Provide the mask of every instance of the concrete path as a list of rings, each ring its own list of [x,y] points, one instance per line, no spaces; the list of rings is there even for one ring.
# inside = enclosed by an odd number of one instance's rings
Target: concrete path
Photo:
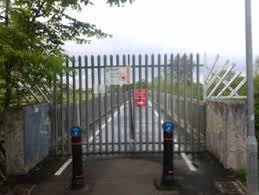
[[[152,104],[149,100],[146,108],[132,108],[132,120],[134,128],[130,128],[131,126],[129,102],[128,100],[125,105],[123,103],[120,107],[116,107],[113,111],[114,112],[107,115],[107,125],[104,118],[100,123],[96,123],[94,127],[94,131],[92,131],[87,135],[84,133],[82,138],[84,143],[83,152],[86,152],[86,148],[88,147],[88,153],[107,153],[130,152],[155,151],[159,152],[163,152],[163,136],[162,123],[166,120],[163,112],[159,113],[157,108],[152,108]],[[178,131],[181,136],[181,141],[185,140],[184,139],[182,134],[183,130],[176,129],[174,137],[177,142],[178,140]],[[175,151],[177,151],[179,146],[175,143]],[[87,147],[86,145],[86,140],[88,140],[89,145]],[[184,146],[182,144],[181,150],[184,150]]]
[[[83,141],[87,138],[90,143],[95,143],[95,152],[121,152],[120,156],[112,155],[104,155],[100,156],[96,155],[91,157],[85,155],[84,164],[84,174],[88,185],[85,189],[76,191],[70,191],[70,185],[72,176],[71,165],[71,160],[67,161],[58,172],[60,174],[54,175],[48,179],[41,182],[34,188],[32,194],[39,195],[78,194],[101,195],[167,195],[171,194],[208,195],[216,195],[220,194],[215,187],[215,181],[233,181],[232,175],[221,167],[212,157],[205,153],[198,156],[190,156],[182,152],[174,155],[174,167],[175,181],[174,190],[170,191],[160,191],[154,186],[154,181],[159,181],[162,173],[162,154],[132,154],[138,152],[149,150],[158,151],[163,151],[162,142],[162,132],[161,125],[165,119],[162,112],[160,118],[158,113],[154,108],[154,117],[152,121],[152,106],[150,102],[148,105],[148,112],[144,109],[141,110],[136,108],[135,116],[133,120],[135,127],[135,133],[130,129],[129,110],[129,105],[127,102],[126,106],[122,105],[114,110],[113,117],[109,114],[107,118],[108,122],[107,127],[104,121],[99,124],[95,125],[94,131],[87,137],[83,137]],[[178,140],[181,136],[182,129],[176,129],[175,139]],[[175,150],[177,151],[179,146],[176,143]],[[93,144],[88,149],[93,151]],[[82,151],[86,152],[86,147],[84,146]],[[146,116],[149,120],[146,122]],[[152,129],[152,122],[154,126]]]
[[[232,175],[221,167],[216,161],[206,154],[198,156],[196,161],[197,165],[197,171],[191,171],[181,157],[177,155],[175,157],[175,177],[176,183],[174,191],[158,191],[154,185],[154,180],[159,180],[162,172],[162,164],[161,162],[162,156],[158,155],[138,155],[124,157],[120,156],[119,158],[114,157],[100,158],[89,158],[85,160],[84,174],[87,182],[90,187],[88,190],[71,191],[69,187],[71,180],[71,165],[59,176],[54,176],[54,175],[47,180],[40,183],[33,190],[32,194],[39,195],[78,194],[101,195],[165,195],[174,194],[207,195],[216,195],[220,194],[214,186],[215,180],[224,181],[233,180]]]

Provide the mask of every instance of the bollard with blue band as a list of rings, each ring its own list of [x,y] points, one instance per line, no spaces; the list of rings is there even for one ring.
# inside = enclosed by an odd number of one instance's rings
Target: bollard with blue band
[[[81,136],[81,131],[80,127],[72,127],[70,130],[70,134],[72,138],[80,138]]]
[[[81,133],[81,128],[77,126],[70,128],[71,141],[72,149],[72,169],[73,173],[72,174],[72,178],[71,189],[80,189],[84,187],[85,185],[83,171],[82,152]]]
[[[160,181],[156,181],[155,186],[160,190],[169,190],[173,188],[175,183],[174,180],[174,167],[173,162],[174,154],[173,156],[174,144],[174,131],[175,127],[173,123],[170,121],[165,121],[162,125],[164,138],[163,143],[164,147],[163,156],[163,165],[162,176]]]

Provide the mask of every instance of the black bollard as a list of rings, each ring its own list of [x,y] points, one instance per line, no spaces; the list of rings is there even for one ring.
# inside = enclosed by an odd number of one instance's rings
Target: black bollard
[[[174,136],[173,138],[174,132],[174,124],[170,121],[165,121],[167,122],[163,123],[164,141],[163,163],[163,169],[161,181],[161,185],[167,187],[165,186],[171,187],[174,182],[174,167],[173,162],[174,154],[173,156],[174,144]]]
[[[72,178],[71,189],[80,189],[84,187],[85,185],[83,171],[82,152],[81,133],[81,128],[79,127],[72,127],[70,130],[71,137],[72,153],[72,169],[73,173],[72,174]]]

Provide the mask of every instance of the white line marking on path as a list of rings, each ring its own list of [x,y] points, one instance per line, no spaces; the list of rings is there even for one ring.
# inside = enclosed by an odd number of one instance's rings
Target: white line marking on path
[[[186,154],[187,153],[181,153],[181,156],[184,160],[188,167],[192,172],[196,172],[197,170],[192,163]]]
[[[61,175],[64,170],[69,166],[72,161],[72,158],[70,158],[57,170],[59,171],[56,171],[54,175],[57,176]],[[99,129],[95,132],[95,136],[97,136],[99,134],[100,130]],[[114,118],[115,117],[118,115],[118,111],[117,110],[114,114]],[[89,142],[92,142],[93,140],[93,136],[91,136],[89,140]],[[112,118],[111,116],[108,120],[108,124],[112,119]],[[104,123],[101,128],[104,129],[106,125]],[[121,105],[120,109],[122,110],[124,106],[124,105],[125,104]]]
[[[72,161],[72,158],[69,158],[55,173],[54,175],[57,176],[61,175],[63,171],[67,168]]]
[[[100,130],[99,129],[95,132],[95,136],[97,136],[99,134]],[[92,135],[89,139],[89,143],[93,141],[93,137]],[[117,110],[114,114],[114,117],[116,117],[118,113]],[[104,129],[106,125],[104,123],[101,128],[102,129]],[[112,119],[112,117],[111,116],[108,120],[108,124]]]
[[[89,143],[92,142],[93,138],[93,137],[92,135],[89,139]]]
[[[190,170],[194,172],[198,171],[197,170],[194,166],[191,161],[186,154],[187,153],[181,153],[181,156],[187,165]],[[159,115],[157,111],[156,110],[155,108],[154,111],[154,112],[157,117],[159,117]],[[175,131],[175,141],[177,141],[177,137],[178,137]],[[149,106],[153,107],[152,106],[152,105],[150,101],[148,101]],[[178,147],[178,144],[175,144],[175,146],[178,150],[179,145]],[[163,124],[164,122],[162,118],[161,119],[161,123]]]
[[[154,112],[157,117],[159,117],[159,116],[158,112],[154,109]],[[148,101],[149,106],[152,107],[152,105],[150,101]],[[161,123],[164,123],[163,119],[161,119]]]
[[[118,111],[117,111],[113,114],[114,118],[117,117],[118,113]],[[96,137],[100,132],[100,130],[98,129],[95,134]],[[92,142],[93,140],[93,136],[91,136],[89,140],[89,142]],[[112,118],[111,115],[107,122],[109,122],[107,123],[111,122]],[[104,123],[101,128],[102,129],[104,129],[106,125],[105,123]],[[122,110],[124,106],[124,104],[120,106],[120,110]]]

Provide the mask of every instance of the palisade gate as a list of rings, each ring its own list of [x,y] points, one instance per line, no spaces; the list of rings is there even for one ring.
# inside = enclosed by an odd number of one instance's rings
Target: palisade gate
[[[202,98],[200,80],[200,55],[154,55],[150,55],[94,56],[74,57],[70,60],[67,60],[65,67],[72,69],[72,72],[61,76],[57,79],[54,91],[53,113],[53,146],[57,153],[67,153],[71,152],[69,129],[73,126],[80,126],[82,130],[83,153],[89,154],[144,153],[150,152],[151,153],[163,151],[163,138],[162,123],[167,120],[173,121],[176,127],[174,134],[174,148],[175,152],[185,152],[189,153],[205,151],[205,106],[200,97]]]

